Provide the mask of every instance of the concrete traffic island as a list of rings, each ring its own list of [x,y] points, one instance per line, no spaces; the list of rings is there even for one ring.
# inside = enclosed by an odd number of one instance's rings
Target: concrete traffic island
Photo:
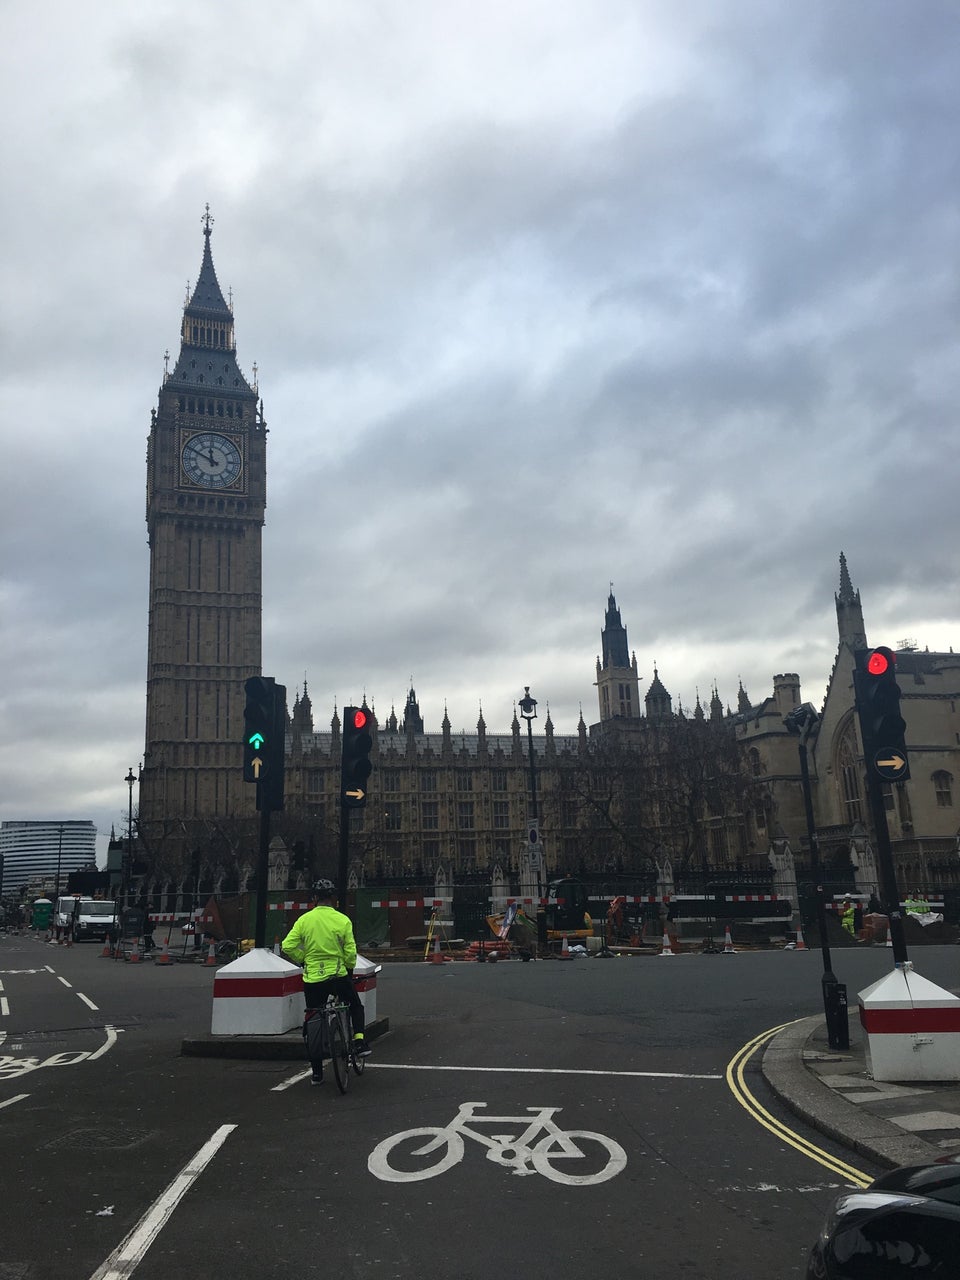
[[[181,1045],[181,1055],[257,1059],[305,1060],[306,1055],[302,1035],[303,1013],[303,984],[301,967],[265,948],[255,948],[218,970],[214,980],[211,1032],[206,1036],[184,1038]],[[376,1001],[377,976],[381,967],[359,955],[354,971],[354,984],[364,1006],[366,1018],[366,1035],[372,1042],[389,1029],[389,1020],[377,1018]]]

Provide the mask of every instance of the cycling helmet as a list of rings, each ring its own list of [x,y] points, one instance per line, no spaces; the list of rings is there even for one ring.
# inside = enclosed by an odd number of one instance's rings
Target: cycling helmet
[[[336,888],[332,881],[325,879],[320,879],[313,885],[314,894],[319,898],[332,898],[336,896]]]

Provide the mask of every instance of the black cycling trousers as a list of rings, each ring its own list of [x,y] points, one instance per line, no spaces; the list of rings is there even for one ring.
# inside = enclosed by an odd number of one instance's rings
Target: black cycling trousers
[[[354,1034],[364,1034],[365,1026],[365,1013],[362,1002],[354,986],[353,979],[349,976],[341,976],[324,980],[318,983],[302,983],[306,1009],[319,1009],[325,1005],[331,993],[349,1005],[350,1019]]]

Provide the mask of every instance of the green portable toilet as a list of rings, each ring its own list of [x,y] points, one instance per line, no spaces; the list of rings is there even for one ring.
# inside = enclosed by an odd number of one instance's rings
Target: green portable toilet
[[[53,904],[51,900],[44,898],[37,898],[32,904],[31,927],[38,930],[45,930],[49,928],[52,916]]]

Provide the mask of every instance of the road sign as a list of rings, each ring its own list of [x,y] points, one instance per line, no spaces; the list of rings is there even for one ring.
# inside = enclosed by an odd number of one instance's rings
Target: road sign
[[[881,749],[875,753],[873,763],[878,774],[886,780],[894,781],[904,778],[908,772],[908,762],[905,756],[896,751]]]

